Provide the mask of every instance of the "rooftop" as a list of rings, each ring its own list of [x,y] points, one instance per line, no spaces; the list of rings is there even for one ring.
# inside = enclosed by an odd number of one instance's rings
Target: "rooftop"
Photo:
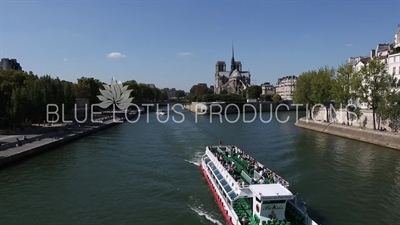
[[[364,58],[362,58],[358,61],[364,64],[368,63],[370,60],[370,58],[368,57]]]
[[[251,189],[253,193],[257,194],[263,197],[279,197],[277,198],[284,197],[293,197],[293,195],[288,189],[284,187],[280,184],[259,184],[257,185],[250,185],[250,189]]]
[[[156,88],[155,84],[148,84],[147,83],[148,87],[152,88]]]
[[[233,78],[240,78],[241,76],[240,72],[236,69],[232,72],[232,73],[230,77]]]
[[[297,76],[293,75],[291,76],[287,76],[279,78],[278,79],[278,80],[291,79],[297,79]]]

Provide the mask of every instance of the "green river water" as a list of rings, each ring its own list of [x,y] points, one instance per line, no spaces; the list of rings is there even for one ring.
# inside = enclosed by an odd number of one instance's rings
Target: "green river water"
[[[290,116],[288,123],[280,123],[275,119],[268,123],[263,123],[258,119],[251,123],[244,123],[241,116],[238,122],[231,124],[224,119],[221,124],[215,116],[210,124],[210,117],[202,116],[197,118],[192,113],[184,112],[185,120],[181,123],[173,122],[171,116],[167,123],[159,123],[154,113],[149,115],[149,123],[144,115],[135,123],[125,123],[100,132],[50,152],[43,154],[0,171],[0,225],[81,225],[176,224],[188,225],[201,224],[226,224],[199,168],[199,161],[207,145],[218,144],[218,135],[224,144],[236,145],[280,175],[291,183],[290,189],[307,202],[310,214],[324,225],[353,225],[400,224],[400,151],[390,149],[302,129],[293,126],[297,115],[293,112],[280,112],[278,117],[283,120]],[[263,120],[267,120],[270,113],[262,113]],[[176,119],[181,120],[182,116],[174,114]],[[229,119],[234,120],[237,115],[230,115]],[[251,115],[246,115],[250,120]]]

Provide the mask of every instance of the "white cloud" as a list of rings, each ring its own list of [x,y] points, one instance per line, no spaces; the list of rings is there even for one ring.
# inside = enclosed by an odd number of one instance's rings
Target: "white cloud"
[[[107,56],[107,57],[112,58],[123,58],[127,56],[125,55],[124,55],[119,52],[111,52],[113,53],[109,53]]]
[[[188,56],[193,54],[194,53],[186,52],[181,52],[177,54],[180,56]]]
[[[64,62],[69,60],[66,58],[63,59]]]
[[[346,44],[346,47],[352,47],[354,45],[352,44]]]

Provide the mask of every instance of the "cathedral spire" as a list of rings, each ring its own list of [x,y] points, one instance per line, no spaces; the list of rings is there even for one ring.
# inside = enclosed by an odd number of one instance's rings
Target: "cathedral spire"
[[[234,44],[232,39],[232,58],[234,58]]]
[[[232,40],[232,51],[231,66],[231,71],[234,71],[236,68],[234,56],[234,45]]]

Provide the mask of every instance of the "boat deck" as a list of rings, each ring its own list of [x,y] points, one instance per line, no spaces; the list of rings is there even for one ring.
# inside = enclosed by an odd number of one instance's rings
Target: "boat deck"
[[[262,176],[264,179],[262,184],[279,183],[288,186],[289,184],[266,167],[262,168],[256,168],[255,164],[260,165],[257,161],[250,157],[241,150],[238,151],[233,149],[229,146],[209,146],[208,149],[219,159],[221,163],[234,179],[242,184],[243,181],[245,185],[254,184],[260,184],[250,176],[256,172],[258,175],[260,170],[263,170]],[[238,198],[233,204],[233,209],[239,218],[244,218],[244,222],[241,224],[252,225],[259,225],[260,221],[258,217],[253,217],[252,206],[243,198]],[[290,204],[287,204],[287,208],[285,214],[286,219],[282,220],[274,220],[264,221],[262,225],[304,225],[304,217],[298,213],[294,206]]]
[[[230,149],[230,152],[226,152],[227,146],[209,146],[210,151],[221,161],[225,168],[236,181],[243,182],[247,185],[252,184],[261,184],[280,183],[285,186],[288,186],[288,183],[278,176],[272,171],[265,167],[264,168],[258,167],[259,163],[239,149],[237,151]],[[260,174],[259,171],[263,169],[262,175],[258,176],[263,178],[261,183],[257,180],[252,179],[254,173]]]
[[[282,219],[276,219],[265,221],[261,224],[264,225],[304,225],[304,222],[305,218],[301,214],[296,211],[292,205],[288,204],[287,207],[285,214],[286,219],[280,220]],[[252,210],[250,205],[243,199],[239,199],[238,201],[234,203],[233,208],[235,212],[238,216],[240,218],[245,218],[243,223],[241,224],[250,225],[259,225],[260,221],[258,217],[253,217],[252,214]]]

